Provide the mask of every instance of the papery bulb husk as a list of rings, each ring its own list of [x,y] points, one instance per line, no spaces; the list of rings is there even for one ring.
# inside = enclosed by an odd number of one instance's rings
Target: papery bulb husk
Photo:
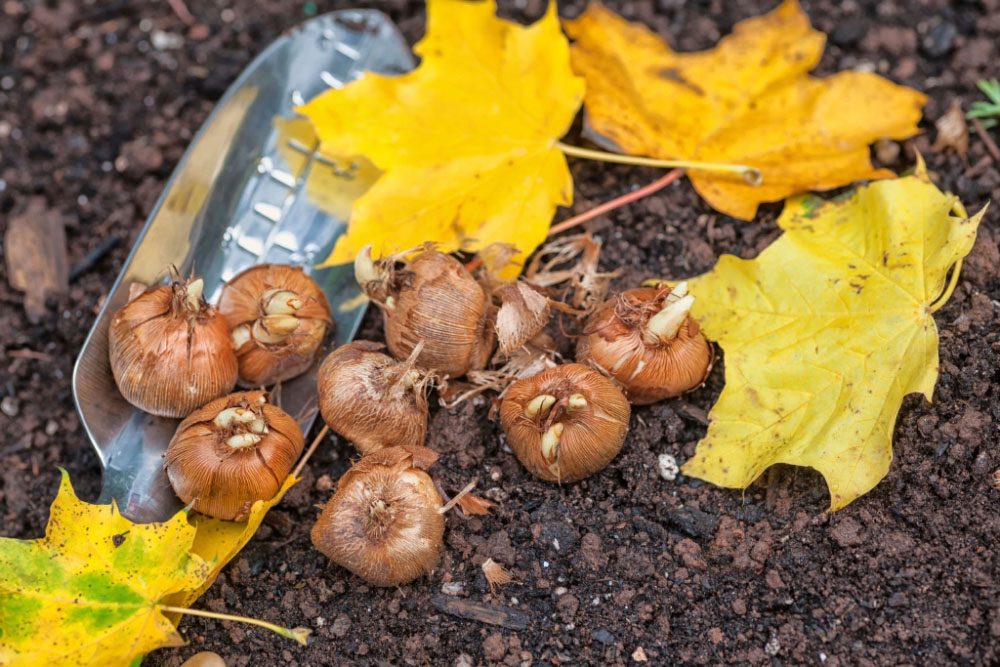
[[[497,337],[501,354],[506,357],[529,341],[543,329],[550,319],[550,307],[548,298],[535,289],[521,281],[508,284],[501,293],[502,304],[497,314],[496,321]]]
[[[378,586],[395,586],[404,584],[432,571],[440,557],[445,521],[441,512],[442,500],[431,478],[424,470],[436,460],[437,454],[424,447],[390,447],[365,456],[340,478],[336,494],[327,502],[311,533],[312,543],[326,556],[371,584]]]
[[[109,353],[112,372],[121,394],[130,404],[153,415],[177,418],[184,417],[197,407],[232,390],[236,384],[238,368],[230,340],[230,332],[223,318],[200,295],[200,280],[192,295],[188,294],[188,286],[196,282],[177,279],[170,285],[162,285],[143,290],[141,285],[133,284],[128,303],[115,313],[109,326]]]
[[[221,293],[218,308],[232,332],[246,326],[236,351],[239,367],[239,382],[241,386],[252,387],[267,386],[296,377],[310,368],[322,350],[322,345],[333,325],[331,309],[325,294],[314,281],[299,267],[275,264],[255,265],[227,281]],[[297,327],[277,342],[265,341],[258,338],[254,324],[259,321],[266,327],[266,297],[277,290],[286,291],[295,295],[302,305],[287,316],[298,319]]]
[[[366,454],[391,446],[423,445],[427,431],[428,409],[425,393],[425,377],[413,368],[413,362],[398,362],[382,352],[384,345],[369,341],[356,341],[346,344],[330,353],[321,365],[317,376],[319,409],[324,420],[332,430],[352,442],[361,453]]]
[[[295,420],[281,409],[267,401],[267,393],[262,391],[235,393],[213,401],[190,415],[179,426],[164,456],[167,476],[176,494],[186,503],[191,503],[198,512],[221,519],[239,521],[246,519],[254,502],[270,500],[276,495],[304,446],[303,434]],[[215,421],[223,411],[237,407],[247,421],[234,421],[226,427]],[[244,447],[236,448],[227,443],[232,437],[253,439],[255,435],[259,441]]]
[[[508,388],[500,408],[501,423],[512,450],[529,471],[544,480],[558,482],[573,482],[586,478],[604,468],[620,451],[628,430],[630,406],[623,394],[610,380],[593,369],[580,364],[567,364],[546,370],[532,377],[517,381]],[[543,452],[543,437],[553,428],[562,428],[555,456],[547,457]],[[526,414],[526,407],[540,396],[549,396],[553,399],[548,411],[532,417]],[[584,409],[571,409],[570,399],[581,394],[587,403]]]
[[[482,287],[457,259],[426,246],[400,269],[394,269],[391,257],[383,265],[383,280],[361,285],[382,311],[387,344],[392,355],[400,360],[408,358],[415,346],[422,341],[425,345],[416,362],[419,366],[453,379],[464,376],[468,371],[483,369],[489,361],[495,342],[494,324],[496,308]]]
[[[714,360],[714,349],[702,333],[697,323],[688,315],[672,340],[651,345],[644,338],[642,329],[648,320],[661,310],[670,291],[668,287],[644,287],[626,291],[601,305],[588,319],[584,327],[584,335],[577,340],[576,361],[596,368],[616,381],[632,404],[643,405],[679,396],[700,386],[707,378]]]

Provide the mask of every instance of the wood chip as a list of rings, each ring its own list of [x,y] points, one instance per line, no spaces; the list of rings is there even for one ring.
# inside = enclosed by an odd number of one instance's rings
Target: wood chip
[[[511,630],[523,630],[528,627],[529,619],[525,614],[512,608],[475,602],[467,599],[439,596],[432,599],[432,605],[440,611],[460,618],[504,627]]]
[[[65,233],[62,216],[57,212],[47,208],[44,199],[37,197],[30,201],[25,211],[11,219],[4,238],[4,246],[9,286],[25,293],[24,308],[29,320],[33,323],[39,322],[46,314],[45,302],[48,295],[66,294],[68,287],[68,262]]]

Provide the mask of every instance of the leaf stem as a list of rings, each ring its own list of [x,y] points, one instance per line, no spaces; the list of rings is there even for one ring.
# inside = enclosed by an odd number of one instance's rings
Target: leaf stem
[[[329,426],[324,423],[324,426],[311,444],[310,446],[292,472],[291,475],[297,478],[320,443],[329,431]]]
[[[257,619],[188,608],[165,605],[158,605],[159,609],[163,611],[187,615],[198,616],[220,620],[232,621],[256,625],[272,631],[284,637],[295,640],[302,645],[306,645],[306,640],[312,630],[306,628],[298,628],[290,629]]]
[[[655,181],[639,189],[616,198],[552,226],[548,233],[549,238],[553,236],[592,219],[607,212],[653,193],[665,187],[685,174],[683,169],[674,169]]]
[[[760,185],[763,180],[759,169],[744,165],[677,160],[666,160],[619,154],[588,149],[557,142],[555,146],[567,155],[595,160],[623,164],[654,167],[692,169],[730,173],[735,173],[739,175],[750,185],[755,187]]]

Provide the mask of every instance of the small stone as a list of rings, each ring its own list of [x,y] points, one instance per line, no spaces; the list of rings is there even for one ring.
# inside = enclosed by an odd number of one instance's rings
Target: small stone
[[[693,507],[681,507],[668,511],[667,516],[668,520],[690,537],[705,539],[712,539],[720,522],[718,517]]]
[[[901,149],[899,143],[888,138],[884,137],[875,142],[875,151],[877,159],[883,164],[890,165],[895,163],[899,157]]]
[[[336,486],[335,481],[327,474],[323,474],[316,480],[315,485],[316,490],[324,493],[331,492]]]
[[[838,24],[831,36],[831,42],[839,46],[850,46],[862,39],[869,29],[869,20],[859,17],[851,17]]]
[[[59,424],[54,419],[50,419],[46,421],[45,430],[45,434],[50,437],[54,436],[59,430]]]
[[[615,640],[614,635],[607,630],[602,628],[593,631],[591,635],[593,639],[605,645],[613,644]]]
[[[864,539],[861,533],[861,526],[857,521],[850,517],[846,517],[832,524],[830,531],[831,536],[838,545],[842,547],[853,547],[858,546],[864,543]]]
[[[475,662],[471,655],[464,653],[458,655],[454,664],[454,667],[475,667]]]
[[[658,468],[661,478],[668,481],[674,481],[679,473],[679,467],[674,456],[667,454],[660,454],[658,457]]]
[[[347,615],[342,613],[337,616],[331,627],[331,631],[335,637],[342,638],[346,636],[351,626],[351,620]]]
[[[441,591],[443,594],[451,596],[456,596],[462,594],[463,590],[463,583],[458,581],[452,581],[442,584]]]
[[[954,24],[948,23],[940,23],[932,28],[922,41],[921,46],[922,51],[928,56],[934,58],[939,58],[944,56],[954,47],[954,41],[958,34],[957,28]]]
[[[184,43],[184,38],[180,35],[159,30],[154,30],[150,36],[150,41],[153,47],[157,50],[168,50],[180,48]]]
[[[503,659],[506,653],[506,648],[502,634],[498,633],[490,634],[482,643],[482,646],[485,658],[490,661],[499,661]]]
[[[0,410],[6,415],[11,418],[16,417],[19,413],[19,402],[14,396],[5,396],[0,402]]]
[[[636,662],[647,662],[648,660],[647,656],[643,648],[641,646],[636,648],[631,657]]]
[[[580,604],[578,598],[570,594],[565,594],[557,599],[556,607],[564,623],[572,621],[578,610]]]
[[[766,644],[764,648],[765,653],[769,656],[774,657],[778,655],[781,649],[780,642],[776,636],[772,636]]]
[[[734,613],[741,616],[747,613],[747,609],[746,602],[742,599],[737,599],[733,601],[731,606]]]

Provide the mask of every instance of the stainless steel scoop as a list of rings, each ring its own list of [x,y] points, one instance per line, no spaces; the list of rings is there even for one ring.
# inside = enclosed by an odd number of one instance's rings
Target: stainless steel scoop
[[[308,271],[329,297],[336,321],[335,343],[351,340],[364,312],[350,265],[312,270],[326,257],[345,228],[345,221],[322,211],[316,197],[348,200],[363,189],[359,181],[376,177],[373,169],[347,160],[339,162],[315,153],[316,141],[304,119],[295,119],[294,107],[331,87],[338,88],[368,70],[389,74],[406,72],[414,66],[410,50],[389,19],[377,10],[345,10],[311,19],[270,45],[236,80],[198,133],[172,175],[115,282],[85,342],[74,369],[72,384],[77,408],[104,469],[102,504],[115,499],[124,515],[141,523],[167,519],[181,507],[162,469],[162,455],[179,421],[151,416],[131,406],[121,397],[111,374],[108,355],[108,326],[113,315],[126,301],[130,283],[160,284],[172,265],[184,276],[193,271],[205,279],[205,296],[214,303],[225,281],[251,265],[266,262],[300,265]],[[308,373],[282,385],[280,403],[308,433],[315,416],[315,367]]]

